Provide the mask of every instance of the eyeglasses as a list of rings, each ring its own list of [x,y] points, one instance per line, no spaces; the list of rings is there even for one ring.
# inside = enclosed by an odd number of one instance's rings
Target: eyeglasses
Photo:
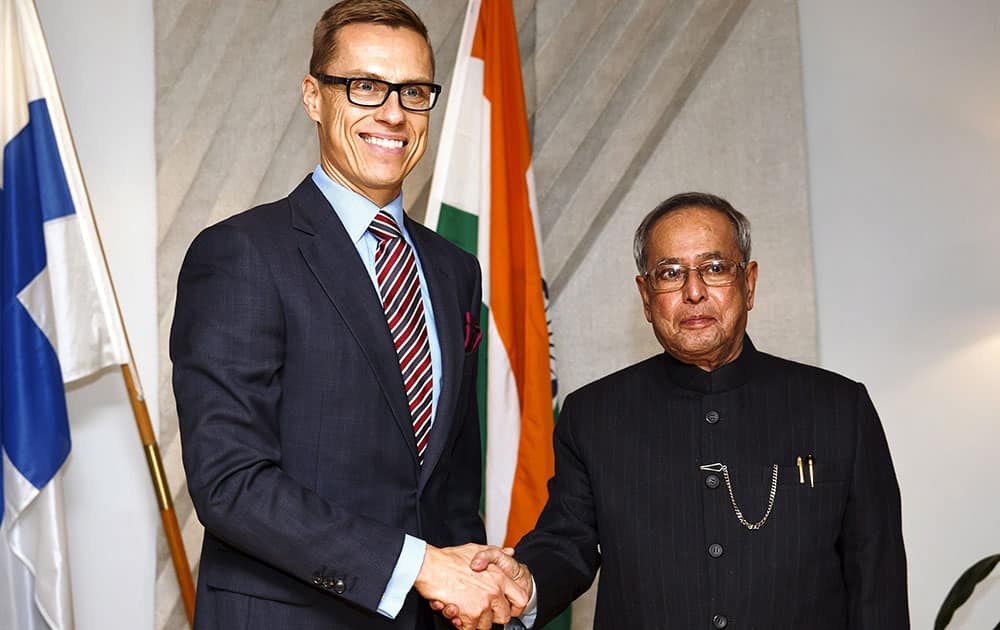
[[[693,267],[674,263],[660,262],[651,270],[643,274],[651,290],[657,293],[678,291],[684,287],[688,279],[690,270],[696,271],[701,280],[706,286],[719,287],[732,285],[737,279],[740,270],[746,268],[747,262],[738,262],[723,260],[709,260]]]
[[[392,92],[398,92],[401,108],[417,112],[429,111],[433,108],[442,89],[440,85],[429,83],[392,83],[376,79],[359,77],[341,77],[318,73],[311,73],[318,81],[330,85],[345,85],[348,101],[355,105],[365,107],[381,107]]]

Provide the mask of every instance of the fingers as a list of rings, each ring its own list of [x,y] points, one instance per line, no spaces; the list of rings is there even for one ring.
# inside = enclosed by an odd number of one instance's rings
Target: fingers
[[[492,569],[488,572],[496,582],[499,592],[496,596],[491,599],[491,608],[494,612],[494,616],[503,620],[499,623],[506,623],[509,619],[511,615],[511,609],[517,607],[522,609],[527,600],[527,596],[519,585],[511,580],[501,572]]]
[[[457,605],[453,604],[448,604],[437,610],[440,610],[442,614],[446,619],[450,620],[454,620],[458,618],[460,610]]]
[[[514,570],[514,566],[516,563],[513,558],[502,550],[496,547],[486,547],[477,552],[472,559],[469,566],[475,571],[484,571],[490,564],[494,564],[510,575]]]
[[[505,621],[503,616],[496,617],[493,610],[488,610],[483,613],[483,615],[479,617],[478,622],[475,626],[477,630],[491,630],[495,618],[497,623],[506,623],[509,619],[509,607],[506,609],[508,610]],[[493,605],[497,605],[495,601]]]
[[[522,608],[526,605],[530,595],[526,590],[522,584],[514,580],[503,571],[494,566],[490,566],[486,571],[492,578],[500,589],[504,598],[509,602],[512,608]]]
[[[441,610],[442,615],[456,628],[463,628],[463,622],[460,616],[460,611],[457,605],[451,604],[446,604]]]
[[[498,619],[494,620],[494,614],[492,610],[488,608],[481,612],[478,616],[467,614],[460,612],[459,615],[451,620],[452,625],[463,630],[491,630],[492,626],[495,621],[498,623],[506,623]]]
[[[510,621],[512,605],[508,598],[514,598],[522,609],[521,600],[524,596],[523,590],[498,569],[491,567],[488,571],[477,575],[477,579],[482,581],[483,596],[481,608],[477,605],[474,609],[465,609],[461,604],[457,605],[460,617],[463,612],[469,612],[476,630],[490,630],[494,623],[504,624]]]
[[[501,588],[511,607],[513,616],[519,616],[522,612],[531,596],[532,584],[532,579],[527,568],[513,557],[514,548],[509,548],[486,547],[479,550],[475,555],[470,563],[470,568],[477,572],[490,571],[499,571],[502,575],[494,575],[497,584]]]
[[[457,617],[452,620],[452,624],[465,630],[491,630],[494,620],[494,613],[491,608],[487,608],[477,616],[461,613]],[[497,623],[507,623],[497,618]]]
[[[525,567],[512,557],[513,549],[470,544],[452,548],[436,548],[428,545],[423,564],[413,587],[428,600],[432,609],[438,611],[456,627],[465,630],[489,630],[494,623],[505,624],[514,616],[521,614],[531,595],[530,576]],[[527,585],[522,580],[528,574]],[[473,570],[477,564],[482,568]]]

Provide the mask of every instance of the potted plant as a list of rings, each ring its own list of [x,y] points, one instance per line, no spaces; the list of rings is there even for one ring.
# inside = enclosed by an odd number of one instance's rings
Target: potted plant
[[[986,557],[974,564],[962,574],[951,589],[944,601],[935,620],[934,630],[944,630],[952,618],[956,610],[969,599],[978,584],[987,577],[1000,561],[1000,553]],[[993,629],[1000,630],[1000,623]]]

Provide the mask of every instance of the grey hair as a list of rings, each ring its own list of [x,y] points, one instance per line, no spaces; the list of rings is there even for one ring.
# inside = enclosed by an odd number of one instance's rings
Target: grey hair
[[[673,212],[688,208],[700,207],[718,211],[727,217],[733,225],[736,239],[742,258],[742,262],[749,262],[751,253],[751,226],[746,216],[734,208],[727,200],[712,194],[697,192],[686,192],[675,195],[664,201],[646,215],[636,230],[633,243],[633,253],[639,274],[643,274],[647,271],[646,260],[648,241],[653,228],[658,221]]]

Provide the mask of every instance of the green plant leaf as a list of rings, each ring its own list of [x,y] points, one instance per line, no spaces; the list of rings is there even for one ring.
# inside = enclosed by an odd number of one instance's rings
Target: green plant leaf
[[[969,599],[979,582],[985,579],[1000,561],[1000,553],[985,558],[974,564],[962,574],[951,589],[944,601],[935,620],[934,630],[944,630],[952,618],[956,610]],[[1000,629],[999,625],[994,630]]]

